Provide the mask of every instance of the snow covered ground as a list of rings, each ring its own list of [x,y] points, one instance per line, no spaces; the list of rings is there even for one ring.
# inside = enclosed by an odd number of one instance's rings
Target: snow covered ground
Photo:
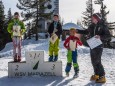
[[[64,71],[66,64],[66,54],[67,52],[65,48],[64,50],[63,43],[63,42],[60,43],[59,60],[61,60],[63,63],[63,77],[33,77],[15,78],[8,78],[8,62],[11,61],[12,61],[12,43],[8,43],[5,48],[4,50],[0,51],[0,57],[3,57],[1,58],[0,59],[0,86],[115,86],[115,50],[111,49],[104,49],[102,58],[102,62],[105,68],[107,81],[105,84],[97,84],[93,82],[89,81],[90,77],[93,73],[93,69],[91,64],[89,52],[89,48],[83,46],[78,48],[78,61],[80,68],[79,78],[75,79],[72,78],[74,73],[73,69],[71,70],[70,75],[69,77],[65,77],[65,73]],[[48,40],[42,39],[38,40],[40,41],[36,41],[33,39],[31,40],[26,40],[22,42],[22,52],[23,60],[25,60],[25,51],[36,50],[45,50],[46,53],[45,58],[46,62],[48,59]]]

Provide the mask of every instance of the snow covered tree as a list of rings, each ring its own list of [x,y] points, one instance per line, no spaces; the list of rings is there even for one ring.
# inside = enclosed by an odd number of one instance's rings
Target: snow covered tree
[[[100,10],[101,16],[102,14],[102,18],[106,23],[107,21],[107,16],[109,13],[109,11],[106,11],[107,6],[105,5],[104,5],[103,1],[105,0],[96,0],[95,3],[95,4],[99,4],[101,6]]]
[[[84,26],[84,27],[88,27],[91,23],[92,22],[91,17],[94,11],[93,7],[93,3],[92,0],[88,0],[86,3],[86,5],[87,7],[85,12],[83,12],[84,17],[83,15],[83,21],[82,22]]]
[[[102,16],[102,18],[105,24],[106,23],[108,25],[109,29],[114,29],[115,27],[115,22],[108,22],[107,20],[107,16],[109,13],[109,11],[106,11],[107,7],[106,4],[105,6],[103,1],[105,0],[96,0],[95,3],[95,4],[99,4],[101,6],[100,11],[100,12]]]
[[[17,0],[19,1],[19,5],[18,3],[17,6],[20,10],[23,10],[22,14],[22,18],[23,16],[24,20],[28,20],[33,18],[36,19],[38,13],[38,20],[41,16],[42,17],[47,19],[52,16],[51,15],[52,13],[47,14],[45,13],[44,12],[44,11],[47,7],[46,8],[44,4],[48,2],[48,0]]]
[[[86,7],[87,5],[86,10],[87,11],[83,12],[83,13],[84,17],[83,15],[82,26],[87,29],[88,27],[92,22],[92,16],[94,12],[93,5],[93,1],[92,0],[88,0],[87,2],[86,0]],[[85,36],[87,35],[82,35],[81,39],[83,43],[83,44],[87,46],[86,37]]]
[[[23,19],[24,17],[25,22],[27,20],[33,19],[33,22],[35,22],[35,26],[34,24],[35,28],[33,32],[35,32],[36,36],[36,40],[38,40],[38,36],[37,33],[38,35],[38,30],[39,26],[38,23],[40,18],[43,18],[47,20],[47,19],[51,19],[51,14],[53,14],[53,12],[51,13],[44,13],[44,10],[48,7],[45,7],[45,3],[46,3],[51,0],[17,0],[19,1],[19,5],[18,3],[17,6],[20,10],[23,10],[22,14],[21,12]],[[47,6],[50,7],[50,5]]]

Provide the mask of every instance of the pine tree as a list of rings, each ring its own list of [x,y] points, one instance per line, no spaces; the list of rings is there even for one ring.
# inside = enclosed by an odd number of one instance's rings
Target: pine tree
[[[9,23],[12,19],[13,17],[11,12],[11,8],[9,8],[7,15],[4,16],[6,16],[4,26],[6,34],[7,32],[8,34],[7,30],[7,27]]]
[[[104,23],[108,25],[109,29],[114,29],[115,27],[115,22],[108,22],[107,20],[107,16],[109,13],[109,11],[106,11],[107,7],[106,4],[105,6],[103,1],[105,0],[96,0],[95,3],[95,4],[99,4],[101,6],[100,10],[101,16],[102,14],[102,18],[104,22]]]
[[[11,8],[10,7],[8,11],[7,18],[8,22],[10,22],[12,20],[13,16],[11,12]]]
[[[84,28],[88,28],[88,27],[92,22],[92,16],[94,12],[93,5],[93,0],[89,0],[87,1],[86,2],[86,7],[87,5],[86,10],[87,11],[83,12],[83,13],[84,17],[83,15],[82,25]],[[81,39],[83,43],[83,44],[87,46],[86,37],[85,36],[87,35],[82,35]]]
[[[4,12],[4,6],[2,1],[0,1],[0,29],[3,29],[4,25],[4,17],[5,19]]]
[[[108,22],[107,20],[107,16],[109,13],[109,11],[106,11],[107,7],[104,3],[104,0],[96,0],[95,3],[95,4],[99,4],[101,6],[100,11],[100,12],[102,16],[103,23],[107,25],[109,30],[111,31],[112,28],[113,30],[115,26],[115,22]],[[105,44],[104,46],[110,48],[112,48],[111,44],[110,46],[110,41],[112,40],[108,40]],[[112,32],[111,35],[112,37]]]
[[[6,16],[4,19],[3,27],[3,31],[2,35],[3,35],[2,39],[4,39],[4,44],[5,44],[12,41],[11,36],[10,32],[9,34],[7,30],[8,25],[12,18],[11,9],[9,9],[8,14],[4,16]]]
[[[101,6],[100,10],[101,16],[102,14],[102,18],[106,23],[107,21],[107,16],[109,13],[109,11],[106,11],[107,7],[108,6],[104,5],[103,1],[105,0],[96,0],[95,3],[95,4],[99,4]]]
[[[88,0],[86,3],[86,5],[87,7],[85,12],[83,12],[84,17],[83,15],[83,22],[82,20],[84,27],[88,27],[92,22],[91,18],[94,11],[93,7],[93,3],[92,0]]]
[[[38,22],[40,18],[43,18],[47,20],[47,19],[51,19],[51,14],[53,14],[53,12],[49,13],[44,13],[44,10],[48,7],[45,7],[45,3],[46,3],[51,0],[18,0],[20,4],[21,5],[17,4],[17,7],[21,10],[23,10],[22,14],[22,18],[23,16],[24,20],[28,20],[33,19],[34,23],[35,21],[35,26],[34,24],[35,28],[34,31],[36,35],[36,40],[38,40],[38,29],[39,25],[38,27]]]
[[[12,17],[11,8],[9,8],[8,13],[8,14],[4,16],[6,16],[4,22],[4,30],[5,34],[9,35],[7,34],[9,34],[7,30],[8,25],[10,21],[11,21],[13,16]]]
[[[5,19],[4,12],[4,6],[2,1],[0,0],[0,50],[2,50],[5,46],[6,42],[5,44],[5,40],[4,29],[4,17]]]
[[[17,6],[20,10],[23,10],[22,14],[22,18],[23,17],[25,21],[30,19],[34,19],[32,18],[36,19],[38,13],[38,18],[38,19],[42,17],[47,19],[51,18],[51,14],[54,12],[50,13],[44,13],[44,10],[49,7],[45,7],[45,3],[46,3],[50,0],[17,0],[19,1],[19,5],[18,3]],[[38,9],[38,12],[37,11]]]

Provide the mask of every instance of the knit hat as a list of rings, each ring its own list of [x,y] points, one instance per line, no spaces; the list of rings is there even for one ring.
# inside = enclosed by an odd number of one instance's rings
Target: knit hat
[[[102,19],[102,15],[101,17],[100,13],[96,13],[91,16],[93,17],[98,21],[100,21]]]
[[[52,15],[55,16],[59,17],[59,15],[57,14]]]
[[[17,12],[15,12],[14,15],[19,15],[19,13]]]
[[[70,28],[70,30],[77,30],[74,28]]]

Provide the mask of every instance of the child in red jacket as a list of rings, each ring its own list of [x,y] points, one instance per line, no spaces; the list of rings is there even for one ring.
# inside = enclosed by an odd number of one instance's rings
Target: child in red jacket
[[[78,43],[81,47],[82,43],[79,38],[75,36],[76,34],[76,30],[73,28],[71,28],[70,31],[70,36],[66,39],[64,43],[64,47],[68,50],[67,57],[67,63],[65,71],[67,76],[69,76],[69,73],[71,69],[72,61],[73,61],[74,72],[75,71],[74,77],[75,79],[78,75],[79,71],[79,67],[77,61],[77,49],[76,49],[78,45]]]

